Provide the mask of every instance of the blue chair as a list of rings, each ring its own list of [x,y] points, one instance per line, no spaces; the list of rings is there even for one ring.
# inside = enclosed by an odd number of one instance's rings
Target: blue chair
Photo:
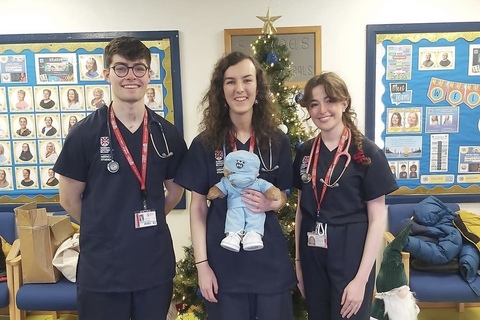
[[[13,275],[14,282],[13,287],[14,304],[11,319],[14,320],[24,320],[27,314],[44,313],[48,313],[54,320],[59,318],[61,313],[76,313],[77,307],[77,301],[76,284],[69,281],[63,277],[56,283],[44,283],[32,284],[34,283],[23,284],[23,280],[21,266],[20,241],[18,238],[14,243],[10,252],[7,258],[7,272],[10,271]],[[64,214],[66,212],[56,212],[55,215]]]
[[[9,244],[13,243],[16,237],[16,229],[15,216],[13,212],[0,212],[0,234]],[[12,296],[13,292],[13,279],[8,278],[7,282],[0,282],[0,309],[10,307],[10,301],[13,300]],[[9,308],[10,315],[13,311]],[[12,307],[13,310],[13,304]]]
[[[466,303],[480,303],[480,297],[476,295],[460,274],[443,273],[428,271],[422,271],[410,268],[409,257],[409,253],[403,253],[406,274],[409,279],[409,285],[412,292],[414,292],[420,306],[441,306],[456,305],[459,311],[462,312]],[[399,230],[401,221],[411,218],[414,213],[414,208],[416,204],[393,204],[388,206],[388,231],[385,236],[387,242],[391,241]],[[443,203],[454,212],[460,211],[459,205],[455,203]],[[474,281],[475,285],[480,288],[480,276]]]

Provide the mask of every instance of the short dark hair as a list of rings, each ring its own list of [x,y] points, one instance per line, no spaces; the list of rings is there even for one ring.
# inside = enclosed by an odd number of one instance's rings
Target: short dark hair
[[[104,57],[105,67],[107,68],[111,65],[114,55],[119,55],[131,61],[140,60],[144,59],[148,67],[150,67],[151,61],[151,52],[138,38],[122,36],[117,38],[112,39],[106,47],[105,46]]]

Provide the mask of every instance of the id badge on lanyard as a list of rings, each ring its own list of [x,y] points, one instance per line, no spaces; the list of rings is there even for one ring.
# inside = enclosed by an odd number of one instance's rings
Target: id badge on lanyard
[[[156,216],[156,212],[155,210],[151,210],[145,209],[147,210],[136,211],[135,214],[135,227],[136,229],[154,226],[158,225],[157,224]]]
[[[146,193],[147,192],[143,191],[141,193],[143,205],[143,210],[136,211],[134,212],[135,220],[135,228],[138,229],[148,227],[152,227],[157,225],[156,212],[155,210],[147,208]]]
[[[317,247],[326,249],[328,248],[327,239],[327,224],[326,224],[318,222],[317,221],[315,231],[307,232],[307,245],[310,247]]]
[[[157,225],[156,212],[157,211],[147,208],[147,200],[146,177],[148,153],[148,115],[146,109],[144,113],[142,141],[142,153],[141,174],[136,166],[132,156],[125,142],[116,122],[113,107],[113,105],[110,110],[110,119],[112,128],[123,153],[133,172],[140,184],[140,193],[143,204],[143,210],[138,211],[134,211],[135,229],[155,226]]]

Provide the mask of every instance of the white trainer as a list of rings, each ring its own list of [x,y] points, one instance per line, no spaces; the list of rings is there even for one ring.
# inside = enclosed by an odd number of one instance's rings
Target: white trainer
[[[221,241],[221,246],[226,249],[235,252],[239,252],[241,239],[239,235],[237,233],[233,232],[228,232],[227,236]]]
[[[264,247],[261,235],[253,231],[248,231],[243,238],[242,242],[244,251],[250,251],[259,250],[263,248]]]

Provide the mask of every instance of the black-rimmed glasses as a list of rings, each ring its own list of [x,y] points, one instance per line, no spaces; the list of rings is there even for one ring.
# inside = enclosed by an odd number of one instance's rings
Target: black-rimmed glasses
[[[130,69],[131,69],[134,75],[139,78],[143,77],[148,72],[149,68],[143,64],[136,64],[132,67],[129,67],[125,65],[121,64],[117,64],[117,65],[111,67],[114,71],[117,76],[121,78],[126,77]]]

